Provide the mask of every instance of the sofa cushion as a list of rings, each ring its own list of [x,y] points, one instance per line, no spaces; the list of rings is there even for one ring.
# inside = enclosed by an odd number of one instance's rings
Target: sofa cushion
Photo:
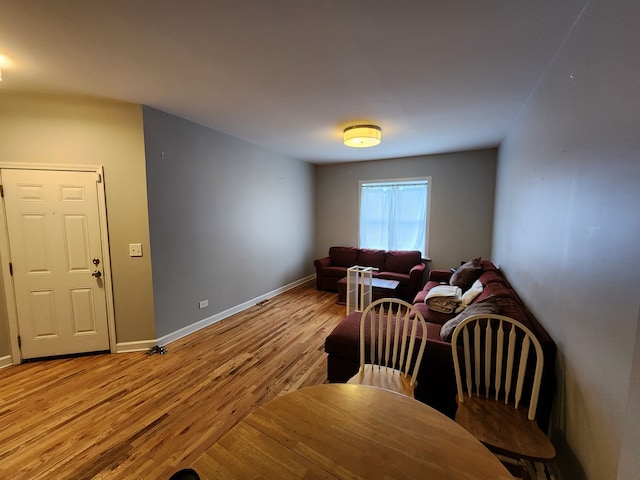
[[[504,283],[504,279],[497,271],[493,270],[483,271],[478,280],[485,286],[491,283],[495,282]]]
[[[442,325],[436,323],[426,322],[427,328],[427,338],[430,340],[440,341],[441,340],[439,331],[440,332]],[[428,344],[426,348],[430,347],[429,346]]]
[[[329,255],[331,259],[333,266],[346,267],[350,267],[356,265],[357,263],[358,250],[353,247],[345,247],[335,246],[329,248]]]
[[[492,262],[485,260],[481,260],[480,263],[481,266],[483,271],[497,271],[498,269]]]
[[[385,255],[386,251],[385,250],[369,249],[360,249],[357,256],[357,265],[364,266],[374,267],[380,270],[384,270]]]
[[[418,251],[388,251],[385,257],[384,270],[388,272],[392,272],[408,274],[413,267],[421,263],[421,253]]]
[[[439,312],[432,310],[424,303],[415,303],[414,307],[423,317],[427,322],[442,325],[444,324],[451,318],[452,314],[448,314]]]
[[[327,354],[336,356],[358,362],[360,361],[360,327],[362,315],[361,311],[355,311],[345,317],[332,331],[325,339],[325,350]],[[369,361],[370,343],[370,321],[365,322],[365,360]],[[391,327],[392,336],[395,329],[395,320]],[[422,337],[418,330],[417,339]],[[408,329],[411,330],[411,322]]]
[[[409,279],[408,274],[392,272],[388,271],[384,271],[380,272],[374,272],[373,277],[386,280],[393,280],[398,281],[400,285],[407,284]]]
[[[345,317],[333,330],[330,335],[325,338],[325,350],[328,354],[356,361],[359,359],[359,351],[360,323],[362,312],[355,311]]]
[[[479,277],[482,273],[481,260],[479,256],[478,258],[468,261],[457,269],[450,278],[450,285],[458,286],[464,291],[468,290],[471,286]]]
[[[493,282],[488,284],[484,286],[482,293],[476,297],[472,303],[479,303],[484,301],[490,298],[512,297],[515,293],[512,288],[501,283],[497,282]]]
[[[452,334],[458,324],[468,317],[479,314],[494,314],[500,311],[499,305],[495,302],[491,300],[489,300],[482,302],[473,304],[469,306],[457,315],[445,323],[440,330],[440,338],[444,341],[450,342]]]
[[[494,301],[499,305],[501,313],[502,314],[520,322],[531,329],[532,327],[532,323],[523,305],[511,296],[509,297],[496,298]]]

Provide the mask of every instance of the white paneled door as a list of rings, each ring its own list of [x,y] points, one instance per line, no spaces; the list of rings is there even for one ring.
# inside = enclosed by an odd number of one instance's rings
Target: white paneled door
[[[22,357],[26,359],[51,356],[109,350],[109,337],[105,291],[103,281],[103,248],[101,238],[97,184],[99,177],[97,172],[2,169],[1,175],[4,192],[5,209]]]

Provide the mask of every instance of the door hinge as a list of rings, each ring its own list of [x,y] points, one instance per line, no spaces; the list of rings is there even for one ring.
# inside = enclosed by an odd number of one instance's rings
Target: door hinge
[[[102,177],[101,173],[97,173],[96,171],[96,179],[97,183],[101,183],[102,181]]]
[[[10,261],[9,266],[10,275],[13,276],[13,267],[11,262]]]
[[[18,345],[20,349],[21,347],[21,336],[18,336]]]
[[[0,197],[4,198],[4,190],[3,185],[0,184]]]

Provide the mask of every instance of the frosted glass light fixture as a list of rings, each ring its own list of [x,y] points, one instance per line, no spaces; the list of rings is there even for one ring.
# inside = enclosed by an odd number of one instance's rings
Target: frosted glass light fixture
[[[381,131],[380,127],[373,125],[356,125],[348,127],[344,131],[344,145],[357,148],[370,147],[378,145],[381,141]]]

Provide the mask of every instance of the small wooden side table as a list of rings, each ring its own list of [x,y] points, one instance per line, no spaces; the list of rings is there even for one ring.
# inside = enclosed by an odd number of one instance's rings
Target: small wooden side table
[[[395,298],[397,295],[397,289],[399,285],[399,282],[395,280],[389,280],[374,278],[373,277],[372,282],[373,297],[372,301],[387,297]],[[346,305],[346,292],[348,279],[345,277],[337,282],[338,290],[338,299],[336,303],[340,305]]]

